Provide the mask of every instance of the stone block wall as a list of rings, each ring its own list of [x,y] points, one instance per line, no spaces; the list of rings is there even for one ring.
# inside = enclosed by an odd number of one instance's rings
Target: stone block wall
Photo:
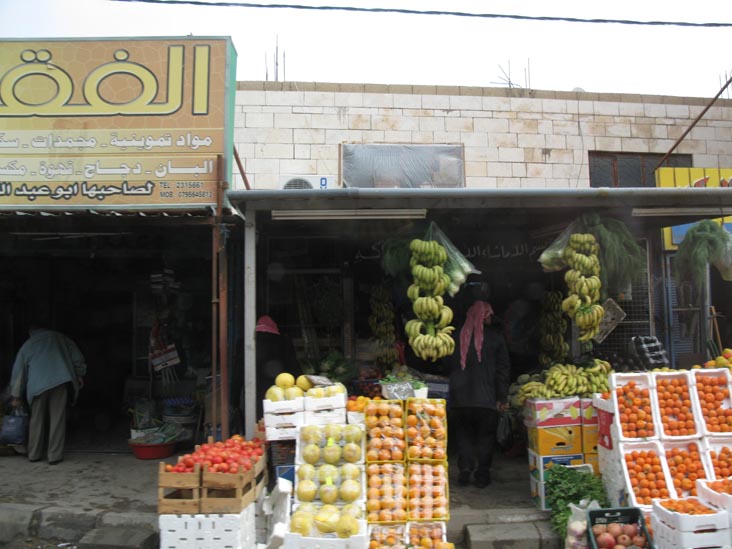
[[[234,142],[252,187],[263,189],[280,189],[283,175],[339,175],[339,145],[345,142],[368,143],[398,143],[463,144],[467,188],[580,188],[589,186],[588,153],[592,151],[650,153],[666,154],[708,104],[710,99],[666,96],[539,91],[521,89],[280,82],[238,82]],[[674,152],[693,155],[694,167],[732,168],[732,100],[718,99]],[[243,189],[243,179],[237,173],[233,187]]]

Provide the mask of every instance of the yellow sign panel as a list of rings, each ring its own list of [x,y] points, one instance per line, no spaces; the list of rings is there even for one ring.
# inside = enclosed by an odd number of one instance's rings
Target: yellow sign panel
[[[656,187],[662,187],[697,188],[701,189],[708,188],[732,187],[732,168],[719,169],[709,168],[661,168],[656,171]],[[688,229],[692,224],[685,224],[678,226],[663,228],[664,250],[675,250],[683,239]],[[726,226],[732,223],[732,217],[725,217],[714,220]]]
[[[228,37],[219,39],[186,37],[170,39],[98,39],[67,41],[0,41],[0,209],[30,209],[102,207],[163,209],[215,205],[217,182],[225,178],[217,158],[223,156],[223,166],[230,166],[232,148],[232,111],[235,82],[235,53]]]

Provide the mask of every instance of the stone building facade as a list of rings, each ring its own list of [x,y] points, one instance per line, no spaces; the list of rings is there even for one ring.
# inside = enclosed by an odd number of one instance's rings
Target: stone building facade
[[[339,173],[339,149],[340,143],[463,144],[466,188],[581,188],[590,186],[588,154],[594,152],[666,154],[711,101],[706,98],[528,90],[524,89],[280,82],[238,82],[234,143],[253,189],[280,189],[285,175],[332,176],[335,182]],[[732,100],[720,99],[707,111],[674,152],[692,156],[693,167],[716,168],[732,167]],[[233,188],[243,188],[243,179],[237,174]]]

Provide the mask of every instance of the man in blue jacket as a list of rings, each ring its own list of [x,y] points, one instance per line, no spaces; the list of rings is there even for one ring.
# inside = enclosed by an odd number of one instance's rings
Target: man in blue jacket
[[[68,337],[58,332],[33,324],[29,331],[30,337],[20,348],[13,367],[10,386],[13,406],[21,406],[23,394],[31,408],[27,450],[28,459],[33,462],[41,460],[45,456],[51,466],[63,461],[66,429],[66,413],[70,390],[74,403],[83,384],[83,378],[86,373],[86,364],[83,356],[77,345]]]

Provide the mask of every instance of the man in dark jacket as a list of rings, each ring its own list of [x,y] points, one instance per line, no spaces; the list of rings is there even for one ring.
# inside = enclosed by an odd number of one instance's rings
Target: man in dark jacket
[[[450,393],[451,425],[455,434],[458,452],[459,485],[468,485],[474,473],[475,486],[485,488],[491,481],[490,471],[492,463],[498,419],[497,410],[505,405],[510,381],[510,362],[506,343],[500,331],[492,327],[493,313],[491,305],[485,301],[476,301],[469,309],[459,335],[450,374]]]

